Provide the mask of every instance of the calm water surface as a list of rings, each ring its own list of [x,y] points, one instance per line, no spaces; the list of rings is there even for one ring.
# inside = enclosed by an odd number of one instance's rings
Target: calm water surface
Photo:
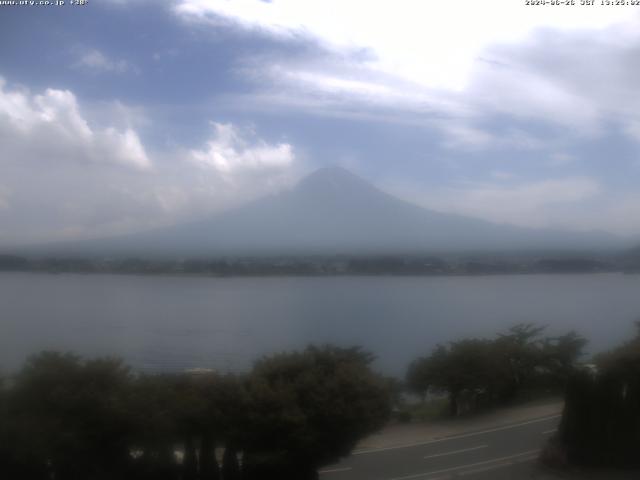
[[[0,275],[0,370],[9,371],[18,367],[27,355],[45,349],[70,350],[87,355],[118,355],[140,370],[179,370],[196,366],[241,371],[262,354],[280,350],[301,348],[311,342],[363,346],[378,355],[377,366],[384,373],[401,375],[411,359],[428,352],[437,343],[465,336],[488,336],[519,322],[548,323],[551,334],[575,329],[590,339],[590,351],[605,349],[629,337],[634,332],[633,321],[640,318],[640,275],[615,274],[581,275],[521,275],[458,277],[324,277],[302,278],[226,278],[6,273]]]

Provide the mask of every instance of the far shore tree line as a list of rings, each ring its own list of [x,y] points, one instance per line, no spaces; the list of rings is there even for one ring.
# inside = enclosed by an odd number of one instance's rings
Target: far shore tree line
[[[592,364],[580,363],[587,340],[573,331],[559,336],[546,336],[544,327],[522,323],[491,339],[468,338],[436,346],[429,355],[417,359],[409,366],[404,384],[382,377],[371,370],[372,355],[356,347],[310,346],[305,351],[276,354],[257,361],[252,371],[242,375],[223,375],[208,371],[177,374],[135,374],[118,359],[84,360],[71,354],[45,352],[30,358],[19,372],[0,383],[0,477],[33,480],[153,479],[164,480],[317,480],[319,469],[349,454],[360,439],[382,427],[401,403],[399,393],[409,391],[424,399],[430,396],[447,399],[449,416],[467,414],[548,393],[565,394],[565,409],[559,430],[543,453],[550,463],[629,466],[640,464],[640,326],[637,337],[619,348],[595,357]]]
[[[291,276],[320,275],[474,275],[540,273],[592,273],[637,270],[638,260],[634,257],[594,254],[542,254],[528,253],[508,255],[476,254],[465,254],[438,256],[423,254],[347,255],[308,255],[290,256],[268,255],[263,256],[194,258],[183,259],[127,257],[101,258],[69,256],[27,257],[0,253],[0,272],[89,273],[139,274],[150,275],[175,274],[225,277],[230,276]]]

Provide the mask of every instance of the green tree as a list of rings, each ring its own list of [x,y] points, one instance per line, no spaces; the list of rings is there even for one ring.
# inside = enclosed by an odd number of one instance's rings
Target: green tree
[[[500,394],[502,401],[511,400],[526,388],[535,375],[537,368],[543,364],[542,348],[543,340],[541,336],[547,326],[537,326],[531,323],[523,323],[510,328],[506,333],[499,335],[496,341],[496,346],[501,364],[504,368],[503,383]]]
[[[8,410],[15,428],[13,448],[17,456],[32,463],[29,469],[60,480],[72,479],[123,478],[128,470],[130,456],[127,443],[130,430],[126,408],[126,393],[130,379],[129,370],[118,360],[102,359],[83,362],[75,355],[46,352],[30,358],[16,377],[9,401]]]
[[[640,324],[639,331],[635,338],[615,349],[597,356],[595,369],[582,369],[574,371],[570,376],[565,399],[565,407],[557,438],[554,439],[554,448],[561,450],[563,456],[573,463],[603,466],[640,466]]]
[[[136,452],[135,472],[138,477],[146,479],[173,480],[178,478],[179,468],[174,452],[179,448],[184,448],[186,442],[185,433],[190,425],[192,412],[185,413],[184,409],[192,407],[199,408],[200,406],[191,390],[184,388],[186,380],[182,374],[139,375],[133,383],[129,398],[129,414],[134,426],[134,431],[131,441],[131,449]]]
[[[574,331],[571,331],[564,335],[553,337],[548,337],[544,339],[542,347],[542,364],[545,370],[545,378],[547,386],[555,388],[564,388],[568,379],[575,371],[578,360],[583,356],[584,347],[588,343],[586,339]]]
[[[434,383],[435,372],[432,371],[432,364],[429,357],[421,357],[410,363],[405,376],[405,383],[408,390],[413,393],[419,396],[424,403],[430,388]]]
[[[494,380],[495,370],[490,342],[482,339],[467,339],[451,343],[448,348],[441,346],[436,347],[430,358],[430,367],[432,374],[432,384],[435,389],[447,392],[449,397],[451,415],[457,415],[463,411],[476,408],[479,394],[486,394]],[[461,398],[464,394],[472,400],[474,405],[461,406]]]
[[[381,427],[389,414],[389,395],[385,388],[383,379],[373,373],[369,367],[373,357],[357,348],[317,347],[312,346],[302,352],[279,354],[257,361],[248,383],[250,403],[247,430],[250,434],[245,438],[243,463],[247,479],[305,480],[317,478],[317,469],[350,453],[358,440]]]
[[[212,375],[202,379],[201,389],[207,405],[204,413],[202,445],[200,455],[204,462],[201,466],[201,478],[214,480],[220,476],[219,467],[214,454],[214,446],[224,447],[224,456],[222,466],[222,473],[225,480],[234,480],[239,478],[239,467],[237,459],[237,449],[246,434],[245,428],[248,404],[247,392],[241,377],[229,374],[224,376]]]
[[[429,356],[419,358],[410,364],[405,378],[409,390],[422,396],[431,391],[448,394],[451,415],[477,410],[482,405],[489,405],[508,402],[534,389],[558,388],[564,385],[587,341],[573,331],[563,336],[542,338],[545,328],[531,324],[518,324],[493,340],[479,339],[465,339],[436,347]]]

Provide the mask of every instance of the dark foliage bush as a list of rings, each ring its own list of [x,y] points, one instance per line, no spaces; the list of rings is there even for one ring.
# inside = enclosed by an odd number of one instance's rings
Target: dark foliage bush
[[[361,437],[380,427],[387,417],[389,397],[385,382],[369,369],[371,357],[357,349],[327,347],[309,347],[306,351],[276,355],[259,361],[252,372],[245,376],[222,376],[214,373],[169,375],[134,375],[120,361],[112,359],[84,360],[72,355],[46,352],[31,358],[14,378],[0,384],[0,478],[28,480],[120,480],[124,479],[183,480],[248,480],[255,479],[302,480],[316,477],[317,468],[348,454]]]

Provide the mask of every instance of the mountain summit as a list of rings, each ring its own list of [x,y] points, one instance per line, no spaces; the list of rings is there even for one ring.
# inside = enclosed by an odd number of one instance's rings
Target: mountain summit
[[[291,189],[195,222],[123,237],[93,241],[74,247],[74,252],[90,250],[94,253],[107,254],[201,256],[218,255],[301,254],[415,253],[438,252],[570,249],[577,250],[606,248],[615,244],[615,239],[607,235],[536,230],[492,223],[482,220],[428,210],[401,200],[382,191],[349,171],[339,167],[327,167],[316,171],[301,180]]]
[[[331,191],[336,193],[343,192],[349,192],[353,195],[361,193],[365,194],[369,194],[380,191],[372,185],[348,170],[338,166],[330,166],[321,168],[310,174],[299,181],[295,188],[296,191],[317,192],[321,194],[325,194]]]

